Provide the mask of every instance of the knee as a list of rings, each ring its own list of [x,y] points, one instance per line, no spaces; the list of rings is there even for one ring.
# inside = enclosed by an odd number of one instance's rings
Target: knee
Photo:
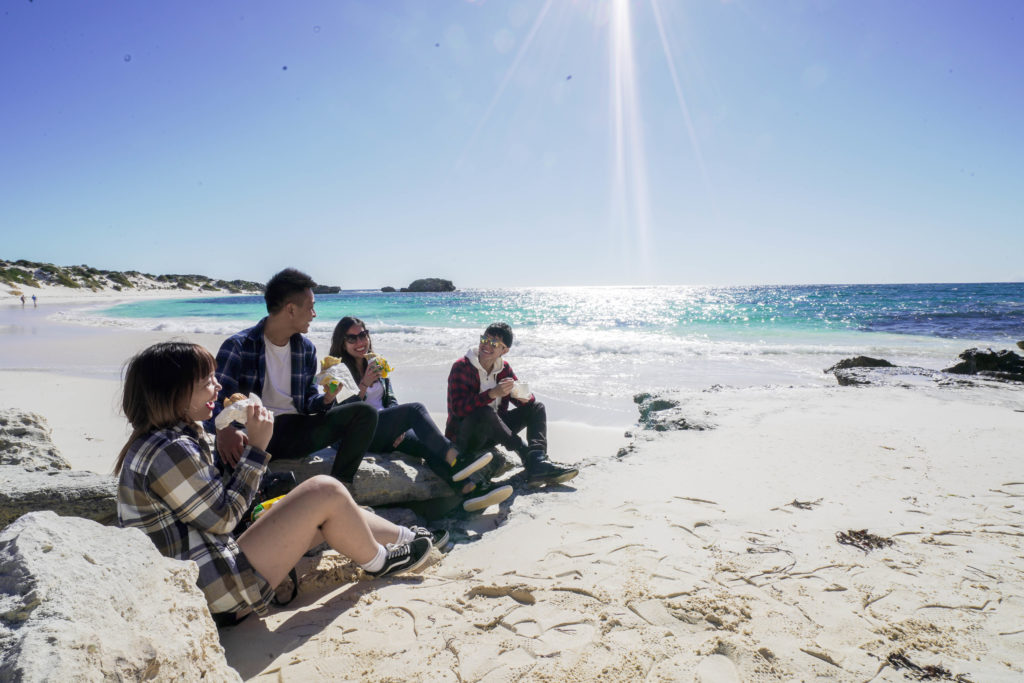
[[[327,500],[354,502],[350,492],[339,480],[330,475],[322,474],[311,477],[304,483],[304,487],[310,490],[311,494]]]
[[[378,413],[376,409],[369,404],[360,402],[353,404],[354,409],[352,417],[352,422],[367,424],[372,428],[376,426],[378,419]]]
[[[418,415],[422,418],[426,419],[430,416],[424,404],[417,402],[412,403],[407,404],[403,404],[409,406],[409,411]]]

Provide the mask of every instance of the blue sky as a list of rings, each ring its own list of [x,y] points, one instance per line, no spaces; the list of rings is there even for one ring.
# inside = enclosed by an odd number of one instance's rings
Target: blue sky
[[[262,280],[286,265],[302,268],[324,283],[350,288],[401,286],[418,277],[441,276],[461,287],[592,284],[737,284],[1024,280],[1024,5],[1018,2],[852,1],[485,0],[140,2],[5,0],[0,12],[0,258]]]

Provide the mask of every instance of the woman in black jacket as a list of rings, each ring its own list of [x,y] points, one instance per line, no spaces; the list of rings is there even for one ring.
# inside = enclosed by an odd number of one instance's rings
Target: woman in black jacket
[[[490,463],[493,454],[460,454],[434,423],[422,403],[398,403],[389,378],[382,377],[382,368],[373,356],[373,348],[370,334],[362,320],[349,316],[341,318],[333,333],[330,354],[343,362],[358,385],[358,400],[365,401],[378,410],[378,422],[373,438],[367,450],[376,453],[400,452],[422,458],[432,470],[449,483],[463,481]],[[487,481],[469,481],[461,489],[462,495],[472,495],[464,500],[463,507],[469,511],[481,509],[505,499],[512,493],[511,486],[493,488]]]

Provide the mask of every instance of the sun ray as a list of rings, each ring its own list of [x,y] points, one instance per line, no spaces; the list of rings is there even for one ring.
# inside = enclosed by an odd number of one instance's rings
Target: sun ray
[[[641,275],[649,270],[649,198],[643,132],[641,124],[639,99],[636,81],[629,0],[613,0],[610,25],[611,36],[609,57],[612,83],[611,92],[611,109],[614,162],[612,185],[612,206],[611,217],[620,242],[621,253],[627,256],[626,262],[635,265]]]

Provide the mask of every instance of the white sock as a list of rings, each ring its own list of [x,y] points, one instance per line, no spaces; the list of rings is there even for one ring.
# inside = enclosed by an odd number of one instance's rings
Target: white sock
[[[398,545],[402,545],[410,543],[415,539],[415,534],[409,528],[402,526],[398,526],[399,532],[399,536],[397,542]]]
[[[384,565],[387,553],[385,547],[378,543],[378,548],[375,557],[370,561],[364,564],[360,564],[361,568],[369,572],[373,572],[381,570]]]

